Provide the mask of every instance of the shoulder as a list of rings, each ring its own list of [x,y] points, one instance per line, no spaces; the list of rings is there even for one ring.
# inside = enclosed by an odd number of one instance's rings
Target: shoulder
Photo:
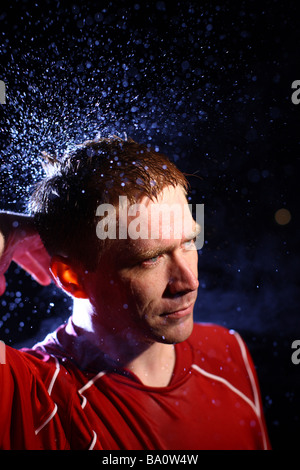
[[[237,331],[214,324],[202,323],[194,324],[194,329],[188,341],[192,350],[193,358],[193,366],[196,371],[212,378],[218,381],[229,383],[253,398],[258,384],[254,365],[248,349],[245,343]]]
[[[64,389],[63,397],[69,394],[73,395],[76,391],[76,383],[77,381],[76,370],[71,363],[58,355],[47,352],[41,348],[25,349],[18,350],[8,346],[5,346],[5,364],[0,364],[0,384],[5,383],[7,391],[9,395],[15,394],[19,395],[26,394],[35,395],[39,398],[43,396],[53,399],[57,400],[57,395]],[[80,372],[80,379],[82,379],[81,374]]]
[[[225,326],[218,325],[214,323],[195,323],[194,326],[193,331],[189,339],[191,345],[196,348],[198,347],[202,349],[206,347],[210,347],[212,345],[217,348],[219,347],[223,348],[225,343],[230,344],[236,342],[236,337],[240,335],[234,330],[223,327]]]
[[[217,324],[205,323],[195,323],[193,331],[188,341],[194,352],[206,354],[210,357],[217,357],[221,352],[223,357],[225,353],[237,348],[240,352],[240,342],[242,341],[240,335],[235,330],[226,328]]]
[[[56,414],[57,406],[50,395],[53,381],[56,369],[55,360],[51,358],[43,358],[29,352],[14,349],[8,346],[5,349],[5,363],[0,364],[0,387],[3,392],[0,397],[0,409],[1,417],[6,424],[5,429],[3,428],[0,433],[0,447],[4,449],[17,448],[23,448],[27,446],[36,448],[39,444],[37,436],[41,430],[49,421]]]
[[[5,363],[1,365],[1,374],[2,378],[6,383],[10,383],[19,389],[30,389],[34,385],[40,383],[41,387],[46,389],[50,386],[52,378],[58,367],[58,362],[56,358],[49,355],[40,353],[29,349],[19,350],[6,346],[5,349]]]
[[[220,325],[208,323],[196,323],[192,333],[188,341],[193,352],[194,360],[198,363],[203,364],[207,361],[213,369],[214,365],[219,370],[222,365],[230,365],[233,367],[246,366],[251,359],[248,349],[244,341],[238,332],[232,329],[228,329]]]
[[[270,448],[263,413],[262,403],[258,379],[252,359],[248,349],[245,343],[237,331],[213,324],[194,324],[194,329],[188,341],[192,352],[193,360],[191,367],[191,373],[199,382],[199,386],[203,386],[204,381],[209,381],[214,387],[217,385],[224,388],[223,389],[228,397],[231,392],[238,398],[235,405],[240,407],[242,403],[247,403],[253,410],[260,423],[260,428],[262,435],[264,448]]]

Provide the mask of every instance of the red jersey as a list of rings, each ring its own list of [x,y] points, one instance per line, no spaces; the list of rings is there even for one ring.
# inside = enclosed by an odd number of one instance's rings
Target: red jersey
[[[81,449],[134,450],[270,449],[265,425],[256,374],[248,351],[240,336],[235,332],[216,325],[206,324],[196,324],[189,339],[175,345],[176,365],[169,385],[165,387],[147,387],[130,371],[109,365],[104,355],[87,343],[84,337],[77,334],[70,320],[67,326],[63,326],[31,350],[15,350],[6,346],[6,364],[0,364],[0,449]]]

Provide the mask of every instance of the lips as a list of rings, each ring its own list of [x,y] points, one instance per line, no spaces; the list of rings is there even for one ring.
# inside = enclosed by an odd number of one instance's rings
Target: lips
[[[182,318],[191,314],[193,310],[194,305],[194,301],[187,306],[184,306],[175,311],[167,312],[165,312],[159,316],[161,316],[176,319]]]

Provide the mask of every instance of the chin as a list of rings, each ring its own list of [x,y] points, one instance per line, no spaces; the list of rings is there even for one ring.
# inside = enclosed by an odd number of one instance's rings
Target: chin
[[[177,324],[165,325],[160,332],[156,331],[155,334],[155,340],[162,343],[167,344],[174,344],[182,342],[188,339],[191,334],[193,330],[193,319],[191,315],[191,318],[187,319],[181,322],[177,322]]]

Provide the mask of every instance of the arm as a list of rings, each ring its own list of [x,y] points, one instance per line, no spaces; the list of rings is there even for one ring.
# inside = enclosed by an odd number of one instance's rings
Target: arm
[[[14,261],[30,274],[38,282],[43,285],[50,285],[52,278],[49,269],[50,257],[45,248],[34,226],[33,220],[30,216],[26,215],[9,212],[0,212],[0,295],[4,294],[6,286],[5,274],[11,262]]]

